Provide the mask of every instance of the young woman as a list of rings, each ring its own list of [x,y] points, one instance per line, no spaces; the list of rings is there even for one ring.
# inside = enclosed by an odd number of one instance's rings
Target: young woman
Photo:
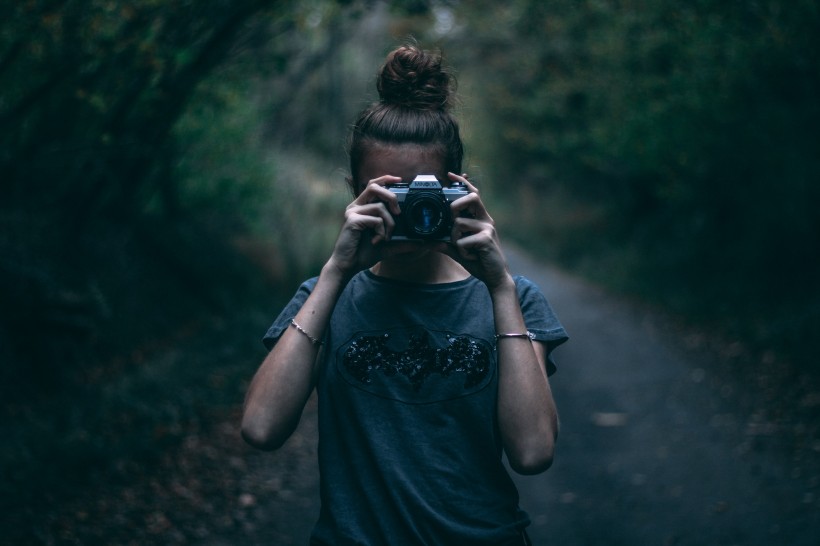
[[[502,451],[516,473],[539,473],[550,467],[559,424],[548,378],[555,368],[549,352],[568,337],[536,285],[509,272],[494,225],[476,188],[461,174],[463,150],[457,123],[449,111],[454,83],[438,56],[412,46],[400,47],[389,54],[377,80],[380,100],[362,112],[353,127],[349,145],[351,175],[348,181],[355,195],[332,253],[318,277],[305,281],[263,338],[270,351],[250,384],[242,424],[243,438],[260,449],[278,449],[296,428],[307,399],[316,387],[319,401],[321,512],[311,538],[311,544],[419,545],[484,544],[526,544],[527,515],[518,506],[518,493],[502,462]],[[442,185],[468,188],[469,192],[449,204],[454,219],[448,240],[391,240],[403,211],[393,186],[421,175],[435,175]]]

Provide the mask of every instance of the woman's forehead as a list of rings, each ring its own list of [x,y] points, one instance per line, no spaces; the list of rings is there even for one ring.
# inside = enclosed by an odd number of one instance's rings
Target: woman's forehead
[[[444,163],[441,153],[434,147],[415,144],[406,144],[390,145],[380,144],[370,148],[363,156],[359,168],[359,183],[364,184],[373,179],[386,175],[401,177],[405,181],[413,180],[417,174],[431,174],[446,178]]]

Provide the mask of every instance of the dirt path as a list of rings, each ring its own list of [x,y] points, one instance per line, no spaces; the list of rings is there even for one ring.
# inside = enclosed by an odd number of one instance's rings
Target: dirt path
[[[816,468],[817,449],[809,450],[815,461],[784,459],[775,428],[754,420],[754,400],[745,409],[731,387],[712,378],[714,359],[707,354],[685,350],[683,340],[674,338],[658,318],[564,274],[548,269],[513,251],[509,257],[512,269],[535,280],[544,290],[571,336],[571,342],[556,351],[559,369],[552,382],[563,423],[555,465],[542,476],[517,478],[522,496],[522,505],[534,519],[531,534],[535,544],[592,545],[817,544],[820,537],[817,476],[807,475],[807,469]]]

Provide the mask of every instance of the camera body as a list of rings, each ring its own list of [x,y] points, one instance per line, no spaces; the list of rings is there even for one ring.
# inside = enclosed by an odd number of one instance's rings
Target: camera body
[[[384,186],[390,191],[396,194],[401,214],[393,217],[396,223],[391,240],[449,240],[453,223],[450,203],[470,193],[465,184],[455,182],[449,187],[443,187],[434,175],[417,175],[411,183],[400,183]]]

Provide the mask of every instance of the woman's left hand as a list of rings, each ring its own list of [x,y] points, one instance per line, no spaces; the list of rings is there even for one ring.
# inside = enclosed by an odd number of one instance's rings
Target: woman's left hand
[[[473,275],[481,280],[492,290],[510,280],[510,276],[500,244],[494,221],[487,211],[480,197],[478,190],[465,176],[447,173],[451,181],[464,183],[470,191],[469,194],[454,201],[451,205],[454,223],[451,235],[451,243],[441,246],[440,250],[458,262]]]

